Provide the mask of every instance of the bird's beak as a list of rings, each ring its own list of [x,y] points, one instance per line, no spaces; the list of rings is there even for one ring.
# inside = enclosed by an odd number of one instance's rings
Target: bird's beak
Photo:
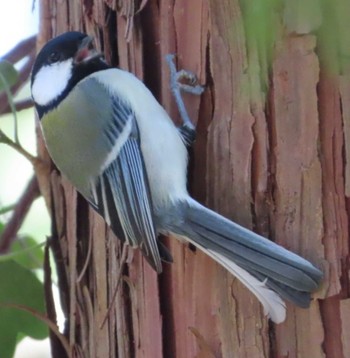
[[[74,63],[77,64],[85,63],[94,59],[102,57],[103,55],[96,50],[93,45],[93,37],[89,36],[86,36],[81,42],[76,53],[74,57]]]

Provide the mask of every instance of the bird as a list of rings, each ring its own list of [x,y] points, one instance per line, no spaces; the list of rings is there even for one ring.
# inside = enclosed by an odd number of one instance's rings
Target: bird
[[[157,273],[161,273],[165,262],[172,262],[172,255],[160,239],[161,234],[170,235],[191,244],[205,253],[242,282],[257,298],[263,306],[265,315],[277,324],[283,322],[286,317],[285,299],[302,308],[309,307],[312,293],[319,289],[323,279],[322,271],[300,256],[218,214],[191,198],[187,189],[188,150],[183,133],[174,123],[165,110],[141,81],[131,73],[108,65],[100,52],[95,48],[92,37],[77,31],[69,31],[49,40],[39,52],[34,63],[31,76],[31,92],[48,152],[59,170],[88,202],[95,211],[101,215],[117,237],[132,247],[138,247],[145,258]]]

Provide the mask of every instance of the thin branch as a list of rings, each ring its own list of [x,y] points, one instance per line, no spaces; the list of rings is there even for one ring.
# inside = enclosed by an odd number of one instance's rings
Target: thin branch
[[[0,143],[6,144],[7,145],[16,150],[19,154],[23,155],[26,159],[30,161],[33,166],[35,166],[39,159],[32,155],[23,148],[20,144],[16,143],[9,138],[1,129],[0,131]]]
[[[10,107],[11,111],[13,115],[14,125],[14,135],[15,143],[18,145],[20,145],[19,141],[18,132],[18,126],[17,113],[15,109],[14,103],[13,96],[10,89],[9,85],[4,76],[0,71],[0,80],[2,83],[4,87],[6,96],[7,97],[7,101]]]
[[[35,254],[33,254],[33,251],[37,250],[45,245],[45,242],[43,242],[33,245],[24,244],[23,240],[19,240],[19,245],[22,247],[18,250],[14,250],[13,252],[6,253],[0,255],[0,262],[2,262],[6,261],[10,259],[14,259],[19,258],[25,256],[29,256],[31,260],[32,260],[35,265],[36,263],[38,268],[41,264],[41,263],[39,259],[35,257]]]
[[[20,70],[19,74],[19,78],[16,84],[10,88],[13,95],[25,84],[29,77],[31,72],[32,67],[34,63],[36,47],[36,36],[32,36],[29,38],[24,40],[19,43],[12,49],[6,54],[1,59],[6,60],[13,64],[16,63],[24,58],[29,57],[23,66]],[[0,113],[8,113],[9,109],[11,106],[10,100],[5,92],[0,97]]]
[[[19,77],[17,83],[13,86],[11,88],[11,92],[13,95],[17,93],[19,89],[21,89],[28,79],[30,75],[33,64],[35,59],[34,50],[33,51],[24,65],[20,70],[19,73]],[[6,93],[3,93],[0,97],[0,113],[3,113],[4,109],[8,107],[9,104],[8,101]]]
[[[4,230],[0,238],[0,253],[4,253],[8,251],[12,243],[16,239],[17,233],[21,226],[34,200],[40,196],[39,186],[37,180],[35,176],[33,176],[26,188],[24,193],[18,202],[10,219],[6,225]]]
[[[36,46],[36,41],[37,39],[35,35],[34,35],[18,43],[17,45],[1,58],[1,59],[6,60],[11,63],[14,64],[30,54]]]
[[[56,324],[53,322],[43,314],[40,312],[30,307],[19,304],[11,303],[0,303],[0,306],[5,307],[13,308],[21,310],[33,315],[35,317],[47,325],[50,330],[54,333],[61,343],[67,355],[67,357],[71,358],[72,357],[71,350],[72,350],[66,337],[59,330]]]
[[[29,77],[31,73],[33,65],[34,65],[36,51],[33,48],[33,50],[28,56],[27,60],[22,68],[20,69],[19,74],[19,80],[17,85],[20,89],[21,86],[18,86],[19,84],[23,84]]]
[[[14,103],[15,109],[17,112],[33,107],[34,104],[32,99],[30,98],[25,98],[27,99],[20,100]],[[1,113],[2,114],[7,114],[12,113],[10,106],[8,105],[6,108],[5,107]]]
[[[0,215],[2,215],[14,210],[16,206],[16,204],[13,204],[0,208]]]

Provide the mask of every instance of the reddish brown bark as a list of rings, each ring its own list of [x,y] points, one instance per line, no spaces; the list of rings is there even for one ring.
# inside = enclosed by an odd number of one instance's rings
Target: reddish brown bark
[[[316,2],[314,11],[286,3],[286,9],[275,7],[271,16],[276,20],[274,50],[271,63],[268,51],[264,52],[258,40],[250,37],[244,17],[246,2],[237,0],[148,1],[142,11],[136,12],[145,2],[130,0],[119,2],[96,0],[84,1],[41,1],[41,25],[38,47],[53,36],[70,29],[83,30],[95,36],[108,61],[134,73],[147,84],[175,121],[179,121],[177,110],[169,90],[169,72],[163,56],[176,52],[179,67],[193,70],[207,89],[201,97],[186,96],[186,104],[191,117],[197,124],[197,140],[192,151],[189,174],[189,188],[195,198],[228,217],[273,239],[310,260],[325,271],[325,284],[307,311],[288,305],[287,321],[279,326],[269,324],[257,299],[233,277],[203,254],[170,238],[167,242],[175,262],[166,266],[161,277],[155,274],[137,251],[129,251],[121,285],[106,324],[101,326],[111,301],[120,271],[122,247],[103,222],[56,172],[39,180],[41,187],[50,182],[56,243],[61,259],[58,263],[63,304],[70,328],[67,334],[74,350],[87,357],[338,357],[349,355],[349,264],[348,223],[349,167],[350,77],[343,63],[341,76],[330,65],[327,41],[321,43],[327,22]],[[342,28],[349,19],[339,10],[336,15]],[[42,142],[39,135],[39,152],[47,158]],[[345,37],[340,47],[348,51]],[[80,275],[87,260],[87,270]],[[337,0],[344,10],[343,0]]]

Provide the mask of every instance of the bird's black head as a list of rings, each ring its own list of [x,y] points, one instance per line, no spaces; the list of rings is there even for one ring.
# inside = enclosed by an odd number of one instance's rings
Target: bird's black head
[[[93,39],[85,34],[78,32],[67,32],[51,40],[42,48],[37,57],[32,70],[31,83],[32,96],[34,101],[40,118],[45,113],[59,104],[67,95],[74,86],[81,80],[92,73],[109,68],[109,67],[103,59],[102,55],[95,50],[93,44]]]

